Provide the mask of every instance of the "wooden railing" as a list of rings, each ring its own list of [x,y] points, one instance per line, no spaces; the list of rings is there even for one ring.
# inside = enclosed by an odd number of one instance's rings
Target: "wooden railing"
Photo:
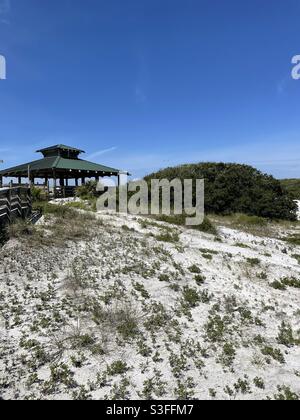
[[[10,223],[14,218],[19,217],[26,218],[31,213],[32,207],[31,195],[30,188],[23,186],[25,187],[0,188],[0,224]]]

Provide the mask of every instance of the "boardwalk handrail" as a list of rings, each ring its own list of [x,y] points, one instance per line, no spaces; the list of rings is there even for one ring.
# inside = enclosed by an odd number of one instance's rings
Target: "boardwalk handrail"
[[[16,217],[20,217],[25,218],[30,214],[32,207],[31,194],[30,187],[18,187],[6,188],[0,189],[0,224],[9,223]]]

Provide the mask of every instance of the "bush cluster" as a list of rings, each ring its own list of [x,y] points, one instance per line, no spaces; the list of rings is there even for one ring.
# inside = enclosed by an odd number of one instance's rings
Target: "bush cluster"
[[[281,185],[280,181],[269,175],[265,174],[250,166],[241,164],[211,163],[201,163],[197,164],[188,164],[176,167],[170,167],[145,177],[146,181],[150,184],[151,179],[165,179],[172,180],[177,178],[182,180],[187,179],[205,179],[205,208],[206,212],[224,215],[236,213],[243,213],[251,216],[255,216],[273,219],[296,220],[297,206],[293,200],[293,196]]]

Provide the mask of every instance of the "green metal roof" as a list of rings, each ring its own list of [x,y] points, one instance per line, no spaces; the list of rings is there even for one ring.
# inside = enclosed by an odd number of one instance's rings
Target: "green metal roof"
[[[85,151],[69,146],[63,145],[64,144],[60,144],[52,146],[39,150],[36,151],[42,153],[47,151],[58,150],[70,151],[82,153],[85,153]]]
[[[34,173],[50,171],[54,169],[60,170],[77,171],[83,171],[100,172],[110,174],[118,174],[121,170],[113,168],[94,163],[79,159],[68,159],[57,156],[49,157],[14,167],[10,168],[0,171],[0,176],[13,176],[13,174],[21,176],[26,176],[28,172],[28,167],[30,168],[30,172]]]

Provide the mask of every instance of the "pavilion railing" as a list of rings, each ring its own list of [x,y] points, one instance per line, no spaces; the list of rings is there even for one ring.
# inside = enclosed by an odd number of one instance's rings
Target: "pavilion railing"
[[[25,218],[30,215],[32,209],[32,205],[31,194],[30,188],[23,186],[25,187],[0,188],[0,224],[4,224],[9,223],[14,219],[18,217]]]

